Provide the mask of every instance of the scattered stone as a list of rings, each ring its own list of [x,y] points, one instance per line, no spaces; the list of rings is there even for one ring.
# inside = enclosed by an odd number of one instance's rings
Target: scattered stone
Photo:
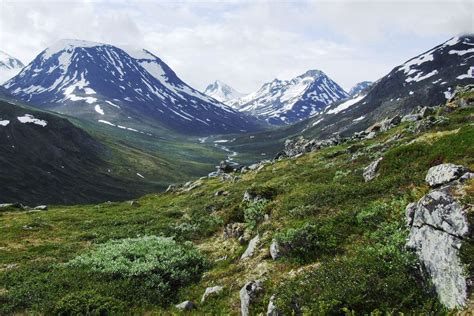
[[[229,164],[225,161],[221,161],[218,167],[217,166],[218,172],[226,173],[229,173],[234,172],[234,167]]]
[[[426,106],[422,108],[418,111],[418,112],[421,117],[424,118],[425,118],[434,113],[434,109],[430,107],[426,107]]]
[[[19,203],[3,203],[1,204],[0,205],[0,210],[10,208],[20,208],[23,206]]]
[[[384,132],[400,124],[401,122],[401,117],[398,115],[397,115],[393,117],[385,120],[381,122],[380,132]]]
[[[243,260],[249,258],[253,256],[258,245],[260,240],[259,239],[259,235],[257,234],[254,238],[250,240],[249,244],[246,250],[242,255],[240,259]]]
[[[223,291],[223,287],[221,286],[213,286],[215,287],[210,287],[206,288],[201,300],[201,303],[203,303],[210,297],[218,295],[219,293]]]
[[[134,200],[133,200],[129,202],[130,206],[133,207],[139,207],[140,205],[140,203],[138,201]]]
[[[422,116],[420,114],[416,113],[417,114],[409,114],[402,117],[401,122],[415,122],[422,119]]]
[[[275,240],[273,240],[270,246],[270,254],[273,260],[278,260],[276,259],[280,258],[281,254],[280,248],[278,242]]]
[[[279,316],[279,313],[276,305],[275,302],[276,298],[274,293],[270,298],[269,301],[267,309],[267,311],[266,315],[269,316]]]
[[[436,187],[444,184],[450,182],[459,178],[469,171],[466,167],[449,163],[445,164],[441,164],[430,168],[426,176],[425,181],[432,187]]]
[[[173,192],[177,192],[178,190],[181,186],[181,185],[174,184],[170,184],[166,190],[165,193]]]
[[[263,197],[259,195],[253,193],[248,190],[246,190],[243,197],[242,202],[255,202],[264,201],[267,200]]]
[[[226,196],[230,193],[228,191],[220,190],[218,191],[216,191],[214,195],[215,196]]]
[[[365,182],[367,182],[373,180],[377,175],[377,171],[380,163],[383,159],[383,157],[380,157],[365,168],[364,167],[363,175]]]
[[[247,316],[249,315],[250,305],[257,295],[263,291],[263,285],[261,281],[259,280],[254,280],[249,282],[248,282],[244,285],[240,291],[241,311],[241,315],[243,316]]]
[[[174,306],[178,309],[188,311],[197,308],[196,304],[192,301],[185,301],[181,303]]]
[[[371,132],[365,136],[365,139],[370,140],[376,137],[376,132]]]
[[[238,238],[242,236],[243,236],[245,229],[245,224],[243,223],[229,223],[231,224],[227,224],[224,228],[223,237],[226,238]]]

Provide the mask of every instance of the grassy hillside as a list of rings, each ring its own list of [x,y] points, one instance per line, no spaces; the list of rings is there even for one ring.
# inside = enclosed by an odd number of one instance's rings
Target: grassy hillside
[[[195,314],[238,314],[240,310],[239,291],[245,283],[253,279],[263,280],[263,291],[251,305],[251,314],[265,313],[270,296],[276,293],[276,303],[285,315],[298,309],[308,314],[381,313],[389,312],[422,313],[444,313],[428,283],[423,281],[416,257],[404,248],[407,231],[405,227],[404,211],[407,204],[417,200],[429,190],[423,179],[429,167],[444,162],[462,164],[474,170],[474,108],[438,112],[448,120],[421,133],[410,133],[411,123],[404,123],[370,140],[347,143],[266,165],[263,169],[236,175],[235,181],[226,181],[216,178],[198,181],[192,190],[146,195],[134,203],[123,202],[76,206],[54,206],[43,212],[27,212],[8,209],[0,213],[0,314],[27,313],[141,313],[159,314],[180,312],[172,305],[185,300],[194,300],[198,305]],[[384,157],[380,165],[379,176],[369,182],[364,182],[361,170],[380,155]],[[223,228],[232,223],[241,223],[245,230],[242,244],[235,238],[224,238]],[[250,239],[259,234],[260,242],[253,257],[245,260],[240,259]],[[278,260],[271,260],[268,247],[274,239],[286,249]],[[221,285],[224,290],[201,304],[200,299],[206,287]],[[243,197],[246,190],[265,199],[244,203]],[[472,201],[474,182],[469,180],[468,200]],[[146,254],[158,252],[158,262]],[[466,255],[464,260],[472,264],[472,256]],[[155,238],[151,236],[169,237],[174,239]]]

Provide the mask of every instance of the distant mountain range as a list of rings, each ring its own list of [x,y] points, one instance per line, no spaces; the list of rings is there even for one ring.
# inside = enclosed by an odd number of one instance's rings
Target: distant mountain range
[[[8,81],[4,86],[12,95],[35,106],[133,131],[145,132],[147,126],[162,127],[186,134],[203,135],[217,133],[231,133],[257,130],[262,127],[254,120],[188,86],[160,59],[146,50],[125,48],[126,50],[110,45],[76,40],[61,40],[41,53],[17,76]]]
[[[215,82],[207,86],[203,93],[221,102],[227,104],[228,104],[229,100],[231,105],[236,100],[244,96],[244,93],[239,92],[230,86],[218,80],[215,81]]]
[[[21,61],[0,50],[0,84],[2,84],[16,75],[23,69],[24,65]]]
[[[227,103],[242,112],[256,117],[274,125],[281,125],[294,123],[323,112],[328,105],[347,98],[348,94],[335,82],[328,77],[325,73],[319,70],[310,70],[305,73],[290,80],[282,80],[276,79],[271,82],[265,83],[260,89],[233,102],[229,101]]]

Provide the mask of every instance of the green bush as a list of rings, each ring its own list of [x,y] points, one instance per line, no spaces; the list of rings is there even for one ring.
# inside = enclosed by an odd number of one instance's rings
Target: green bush
[[[195,248],[189,243],[182,245],[170,238],[151,236],[110,241],[98,246],[94,249],[75,258],[67,263],[66,266],[76,268],[85,268],[95,272],[112,275],[123,278],[130,277],[148,277],[153,275],[165,283],[176,285],[188,283],[199,279],[201,273],[204,269],[205,265],[205,260]]]
[[[332,218],[322,219],[317,222],[312,223],[308,223],[296,228],[291,228],[277,234],[276,239],[282,248],[284,253],[289,257],[298,261],[305,262],[311,261],[323,255],[334,254],[340,250],[343,243],[349,235],[353,233],[354,219],[354,215],[351,211],[346,213],[342,213]]]
[[[59,300],[55,305],[53,312],[56,315],[106,315],[124,313],[124,307],[123,303],[115,299],[108,297],[104,297],[94,291],[81,291],[83,292],[72,293],[68,294]]]
[[[265,213],[265,208],[267,204],[267,200],[261,200],[254,202],[250,202],[246,208],[244,210],[244,220],[248,228],[253,229],[264,219]]]

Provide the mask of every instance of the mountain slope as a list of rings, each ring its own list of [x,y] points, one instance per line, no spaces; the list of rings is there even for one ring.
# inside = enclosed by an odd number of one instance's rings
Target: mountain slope
[[[246,95],[240,92],[239,92],[230,86],[217,80],[213,83],[208,85],[203,93],[223,103],[229,102],[229,106],[234,101]]]
[[[68,204],[121,199],[137,195],[146,191],[141,183],[130,180],[126,181],[110,174],[110,165],[102,158],[106,150],[103,145],[88,134],[65,119],[47,113],[41,112],[0,101],[0,165],[0,196],[1,202],[46,203],[64,203]]]
[[[180,80],[173,71],[157,57],[144,50],[132,53],[134,58],[119,48],[105,44],[74,40],[62,40],[42,52],[18,75],[5,84],[5,88],[13,95],[34,105],[70,115],[111,125],[120,126],[146,133],[146,126],[162,127],[188,134],[204,134],[237,132],[259,128],[255,121],[189,87]]]
[[[19,60],[0,50],[0,84],[2,84],[16,75],[21,71],[24,66],[22,62]]]
[[[310,70],[305,73],[290,80],[286,81],[276,79],[271,82],[265,83],[259,90],[244,97],[235,102],[232,106],[244,112],[265,120],[271,124],[277,125],[290,124],[307,118],[323,111],[331,103],[344,99],[348,96],[344,90],[321,71],[317,70]]]
[[[388,74],[376,82],[366,92],[365,96],[358,96],[350,100],[350,105],[339,111],[340,104],[334,104],[329,107],[324,114],[313,118],[306,125],[307,132],[325,137],[333,133],[349,134],[353,131],[361,130],[378,121],[397,115],[404,115],[409,113],[418,106],[432,106],[443,104],[450,97],[456,86],[474,83],[474,67],[471,60],[474,56],[474,36],[467,35],[460,37],[455,37],[415,57],[396,67]]]
[[[348,94],[349,94],[349,96],[353,97],[357,95],[364,90],[368,89],[373,83],[374,82],[368,81],[363,81],[354,85],[350,90]]]

